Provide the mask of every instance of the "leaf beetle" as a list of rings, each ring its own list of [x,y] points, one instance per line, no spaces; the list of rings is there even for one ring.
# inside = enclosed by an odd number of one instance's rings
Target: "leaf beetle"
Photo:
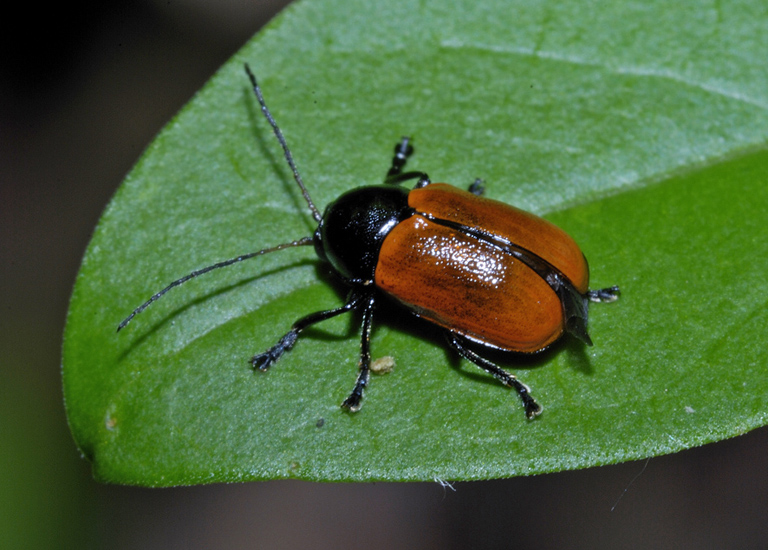
[[[425,172],[403,170],[414,149],[407,136],[395,145],[393,160],[383,184],[360,187],[344,193],[320,213],[308,193],[284,137],[265,102],[255,76],[246,63],[245,68],[262,111],[271,126],[303,196],[318,226],[313,235],[210,265],[178,279],[149,298],[118,325],[118,331],[169,290],[207,272],[276,251],[299,246],[314,246],[317,254],[351,290],[343,306],[302,316],[271,348],[250,358],[253,368],[264,372],[294,346],[301,332],[311,325],[354,310],[363,313],[359,372],[354,387],[341,406],[353,412],[358,411],[369,380],[371,360],[370,341],[375,303],[384,297],[394,300],[410,313],[440,327],[450,348],[518,392],[528,418],[535,418],[542,410],[524,383],[475,351],[484,349],[530,354],[546,349],[566,332],[592,346],[587,330],[589,302],[612,302],[620,296],[618,286],[590,291],[588,263],[575,241],[559,228],[542,218],[497,201],[483,198],[481,180],[476,180],[467,192],[445,183],[433,183]],[[412,191],[398,185],[408,180],[417,180]]]

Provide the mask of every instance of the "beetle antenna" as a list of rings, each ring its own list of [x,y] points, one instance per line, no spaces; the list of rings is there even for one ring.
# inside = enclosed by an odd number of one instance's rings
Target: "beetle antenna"
[[[312,245],[313,241],[312,237],[305,237],[298,240],[253,252],[211,265],[201,269],[194,271],[183,277],[174,281],[163,289],[152,296],[148,300],[138,307],[126,318],[117,326],[117,332],[124,328],[135,316],[143,311],[153,303],[164,295],[170,290],[192,279],[216,269],[226,267],[239,262],[270,253],[293,247]]]
[[[314,204],[304,184],[283,134],[267,106],[264,99],[260,88],[255,77],[247,63],[244,63],[245,70],[251,82],[254,92],[261,107],[263,113],[272,127],[277,138],[284,151],[285,158],[294,175],[294,178],[301,190],[302,194],[310,209],[315,220],[319,223],[322,219],[322,215]]]

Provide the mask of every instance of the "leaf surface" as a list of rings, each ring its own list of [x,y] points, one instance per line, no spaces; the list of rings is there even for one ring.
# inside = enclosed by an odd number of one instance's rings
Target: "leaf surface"
[[[65,399],[73,435],[101,481],[155,486],[295,477],[316,480],[394,480],[483,479],[579,468],[667,453],[740,434],[766,423],[768,407],[765,345],[768,243],[764,224],[768,210],[768,79],[765,5],[755,0],[731,4],[646,2],[613,3],[490,1],[421,2],[418,6],[368,0],[307,0],[291,6],[226,64],[150,145],[106,209],[86,253],[73,294],[65,334],[63,364]],[[268,125],[264,122],[241,66],[252,65],[314,199],[321,208],[347,189],[381,182],[398,137],[412,134],[417,149],[408,166],[463,188],[478,176],[486,181],[486,195],[544,215],[573,235],[590,261],[593,288],[620,284],[621,301],[591,308],[592,349],[568,339],[532,359],[507,358],[503,365],[527,383],[546,410],[538,420],[526,422],[516,395],[445,349],[438,331],[389,306],[376,313],[373,357],[394,356],[397,365],[391,374],[373,377],[362,410],[353,416],[338,407],[354,383],[357,368],[359,317],[337,318],[313,328],[267,373],[252,373],[247,359],[271,346],[301,315],[343,304],[345,293],[308,247],[273,254],[206,275],[170,292],[117,335],[114,328],[131,310],[169,282],[201,266],[311,234],[315,227]]]

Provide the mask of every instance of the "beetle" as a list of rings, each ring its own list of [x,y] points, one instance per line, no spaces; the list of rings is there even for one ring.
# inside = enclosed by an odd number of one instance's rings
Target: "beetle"
[[[544,350],[567,333],[592,346],[587,330],[589,302],[612,302],[620,296],[618,286],[589,291],[589,270],[586,258],[572,238],[549,221],[503,203],[484,198],[481,179],[475,181],[467,192],[445,183],[432,183],[426,172],[403,170],[414,149],[410,138],[404,137],[395,146],[392,162],[383,184],[360,187],[344,193],[321,213],[307,191],[285,138],[267,106],[254,74],[246,63],[245,69],[260,107],[283,150],[285,159],[318,226],[313,235],[223,261],[193,272],[173,282],[147,300],[119,324],[118,331],[169,290],[207,272],[290,247],[314,246],[317,255],[351,289],[343,306],[316,312],[299,319],[271,348],[250,358],[253,370],[266,371],[294,346],[301,332],[309,326],[351,311],[362,312],[361,345],[359,371],[354,387],[341,406],[349,411],[358,412],[369,380],[371,359],[370,342],[374,310],[379,299],[390,298],[414,315],[439,327],[451,349],[517,391],[529,420],[543,411],[523,382],[480,354],[479,349],[530,354]],[[406,189],[399,184],[416,179],[413,190]]]

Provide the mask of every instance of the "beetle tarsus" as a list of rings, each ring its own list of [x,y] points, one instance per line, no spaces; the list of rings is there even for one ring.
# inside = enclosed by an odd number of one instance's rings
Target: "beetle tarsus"
[[[384,180],[385,184],[396,184],[415,179],[419,179],[415,187],[420,188],[430,184],[431,182],[429,177],[426,173],[418,171],[412,171],[403,173],[402,171],[406,164],[408,159],[413,154],[414,149],[410,142],[412,138],[405,136],[394,146],[394,154],[390,168]]]
[[[532,420],[539,416],[543,410],[543,408],[537,402],[533,401],[531,405],[526,405],[526,417],[530,420]]]
[[[357,385],[352,393],[342,402],[341,407],[353,413],[359,411],[362,405],[361,401],[363,396],[362,387],[358,390]]]
[[[394,154],[390,168],[387,174],[387,178],[401,174],[403,168],[407,162],[408,157],[413,153],[414,149],[412,145],[410,144],[411,138],[407,136],[403,136],[400,142],[397,143],[394,148]]]
[[[277,344],[265,352],[253,356],[250,361],[254,370],[266,371],[273,364],[287,351],[293,347],[299,335],[299,330],[293,329],[283,336]]]
[[[494,374],[503,384],[516,390],[523,403],[525,414],[528,419],[532,419],[541,414],[543,408],[533,397],[530,393],[530,388],[513,375],[499,368],[503,376]]]
[[[474,195],[479,196],[483,196],[485,189],[484,185],[484,181],[480,178],[476,178],[473,183],[469,185],[468,191]]]
[[[587,297],[591,302],[608,303],[616,301],[620,295],[620,290],[618,286],[614,285],[614,286],[606,288],[594,290],[589,290],[587,293]]]
[[[524,405],[526,417],[529,419],[533,419],[542,413],[543,407],[537,402],[533,398],[530,394],[527,385],[522,385],[525,386],[526,391],[520,395]]]

